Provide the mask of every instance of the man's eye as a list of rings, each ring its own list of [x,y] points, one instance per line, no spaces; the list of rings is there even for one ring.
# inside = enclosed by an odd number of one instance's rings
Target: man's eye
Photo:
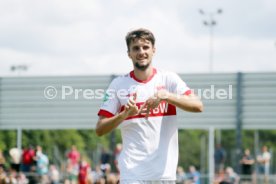
[[[144,51],[145,50],[149,49],[149,46],[143,46]]]
[[[139,47],[133,47],[134,52],[135,51],[139,50]]]

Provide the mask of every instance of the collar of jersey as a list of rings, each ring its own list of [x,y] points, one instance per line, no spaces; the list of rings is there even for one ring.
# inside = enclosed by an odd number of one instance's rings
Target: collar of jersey
[[[130,77],[137,81],[137,82],[142,83],[146,83],[150,81],[155,75],[157,72],[158,71],[154,68],[153,67],[153,72],[151,76],[149,78],[145,80],[141,80],[137,78],[136,77],[134,74],[134,70],[130,72]]]

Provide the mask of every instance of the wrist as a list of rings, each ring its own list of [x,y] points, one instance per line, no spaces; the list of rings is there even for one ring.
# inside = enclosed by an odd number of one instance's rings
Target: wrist
[[[158,100],[163,101],[164,100],[165,101],[169,100],[168,99],[171,94],[166,90],[160,90],[157,92],[157,96]]]
[[[125,120],[128,116],[128,115],[125,110],[119,113],[119,115],[120,119]]]

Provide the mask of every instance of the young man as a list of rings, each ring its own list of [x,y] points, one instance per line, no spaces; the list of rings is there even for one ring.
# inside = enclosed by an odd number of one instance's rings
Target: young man
[[[264,183],[268,183],[269,179],[270,171],[270,163],[271,155],[269,151],[268,152],[268,147],[264,145],[262,148],[262,154],[257,156],[257,161],[259,164],[259,174],[265,175],[264,176],[264,181],[265,179]]]
[[[155,40],[154,36],[149,30],[143,29],[139,29],[128,33],[126,39],[128,56],[132,61],[134,69],[129,74],[115,78],[110,85],[107,91],[102,105],[98,113],[99,119],[96,128],[96,133],[100,136],[108,133],[118,127],[120,127],[123,141],[123,148],[119,158],[120,179],[120,183],[125,184],[150,183],[154,182],[161,183],[174,183],[176,179],[176,171],[178,159],[178,132],[176,120],[176,107],[186,111],[195,112],[201,112],[203,108],[202,102],[196,97],[182,80],[175,73],[158,70],[152,66],[152,61],[155,51]]]

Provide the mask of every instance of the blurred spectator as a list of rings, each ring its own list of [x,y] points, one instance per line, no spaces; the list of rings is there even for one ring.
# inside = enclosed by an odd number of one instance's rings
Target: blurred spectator
[[[255,161],[254,160],[250,153],[250,150],[249,149],[245,149],[244,154],[241,160],[240,160],[242,175],[244,175],[244,178],[242,178],[242,182],[243,180],[245,184],[246,183],[248,182],[251,183],[252,179],[252,177],[253,165]]]
[[[111,165],[107,163],[106,165],[106,169],[105,173],[106,183],[111,184],[117,184],[119,180],[119,179],[115,174],[111,172]]]
[[[118,162],[120,154],[122,150],[122,144],[120,143],[118,144],[116,144],[116,145],[114,153],[114,164],[116,168],[116,170],[119,174],[119,169]]]
[[[95,169],[96,170],[91,172],[91,176],[93,180],[94,183],[99,184],[103,184],[105,183],[104,174],[99,165],[98,164],[95,168]]]
[[[27,176],[28,180],[29,180],[29,184],[38,184],[40,182],[39,179],[39,178],[36,172],[36,166],[34,165],[32,165],[30,171]]]
[[[215,162],[215,172],[218,173],[219,171],[224,169],[224,165],[226,158],[226,153],[224,149],[221,145],[222,144],[217,144],[216,147],[214,156]]]
[[[90,166],[87,161],[83,158],[81,161],[79,168],[79,172],[78,179],[79,183],[77,184],[87,184],[88,182],[88,175],[90,172]]]
[[[102,150],[100,160],[101,158],[100,163],[101,163],[100,166],[101,169],[104,174],[105,181],[107,179],[106,176],[106,171],[107,169],[110,165],[111,156],[107,149],[103,147]]]
[[[36,159],[37,172],[40,178],[42,184],[47,183],[48,183],[48,169],[49,161],[47,156],[42,152],[42,148],[41,146],[37,146]]]
[[[1,165],[0,167],[0,184],[4,184],[6,179],[6,172],[5,172],[3,167]]]
[[[66,172],[66,176],[65,183],[68,184],[76,184],[78,179],[79,167],[79,165],[77,164],[74,165],[69,161],[67,165]]]
[[[222,169],[219,171],[220,172],[215,174],[214,183],[215,184],[225,184],[228,182],[225,183],[224,178],[225,180],[225,173],[224,169]]]
[[[70,150],[67,155],[67,167],[66,172],[67,177],[66,178],[65,183],[76,184],[78,179],[79,169],[80,154],[75,145],[72,145]]]
[[[222,181],[218,183],[221,184],[233,184],[228,181]]]
[[[4,170],[5,168],[5,166],[6,160],[3,154],[2,150],[0,150],[0,168],[1,166]]]
[[[11,171],[6,178],[5,181],[6,184],[17,184],[17,177],[16,179],[17,173],[15,171]]]
[[[19,173],[17,179],[17,184],[29,184],[29,181],[26,177],[24,173],[20,172]],[[14,171],[16,172],[15,169]]]
[[[262,154],[258,156],[257,157],[257,161],[259,164],[259,173],[264,175],[265,179],[264,177],[266,183],[268,182],[269,178],[268,179],[270,172],[270,163],[271,155],[268,151],[268,150],[267,146],[263,146],[262,149]]]
[[[176,183],[179,184],[184,184],[187,178],[187,176],[183,168],[184,167],[178,166],[177,168],[176,179]]]
[[[71,148],[70,152],[67,154],[67,157],[70,165],[71,163],[73,166],[78,165],[78,164],[80,160],[80,154],[75,145],[72,145]]]
[[[35,152],[31,145],[29,147],[24,149],[22,155],[22,171],[25,172],[30,172],[30,169],[33,163],[35,156]]]
[[[49,174],[49,179],[51,184],[58,184],[60,179],[60,178],[59,174],[60,175],[58,170],[55,165],[50,165]]]
[[[188,177],[189,181],[186,183],[191,184],[200,184],[200,174],[196,169],[194,166],[189,166],[189,172]]]
[[[14,171],[18,172],[20,171],[20,167],[21,155],[22,154],[20,149],[16,148],[12,148],[9,150],[9,154],[11,158],[11,169],[16,170]]]
[[[100,160],[101,158],[101,164],[108,164],[106,163],[110,164],[111,156],[107,149],[106,148],[102,148],[101,156]]]
[[[224,182],[229,182],[231,184],[238,184],[239,182],[239,175],[238,177],[237,173],[234,172],[233,168],[229,167],[227,167],[225,171],[225,177]]]

